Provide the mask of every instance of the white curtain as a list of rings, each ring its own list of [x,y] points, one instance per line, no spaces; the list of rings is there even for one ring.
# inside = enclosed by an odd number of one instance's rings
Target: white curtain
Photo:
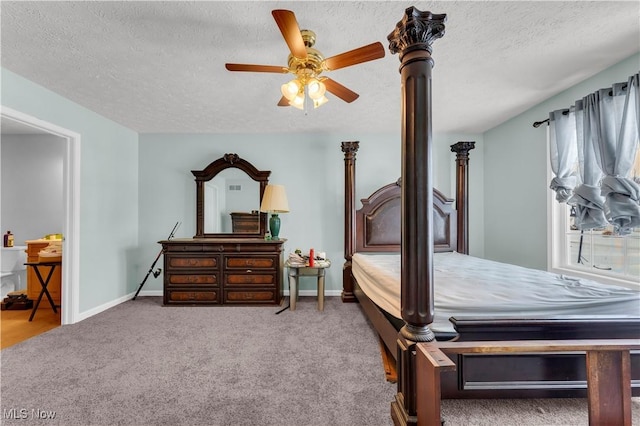
[[[567,202],[571,196],[574,188],[578,181],[574,168],[577,158],[575,115],[567,110],[558,110],[550,113],[549,120],[550,156],[552,170],[555,176],[550,183],[550,188],[556,192],[556,200],[559,202]]]
[[[639,73],[629,77],[627,82],[614,84],[611,88],[602,89],[583,98],[568,110],[551,112],[549,118],[551,165],[555,176],[550,186],[556,192],[556,200],[575,206],[576,212],[575,225],[582,230],[601,228],[611,223],[617,235],[629,235],[635,227],[640,227],[640,186],[632,179],[630,174],[639,145],[640,127],[640,104]],[[578,161],[580,173],[579,180],[573,174],[573,166]]]
[[[598,165],[605,175],[601,183],[601,193],[605,198],[604,211],[607,219],[614,227],[614,233],[621,235],[630,234],[634,227],[640,227],[640,186],[631,179],[630,172],[633,166],[639,142],[639,130],[640,112],[638,108],[638,74],[630,77],[627,83],[617,83],[609,89],[602,89],[584,98],[585,118],[585,138],[591,140]]]
[[[600,187],[600,181],[603,175],[597,163],[592,141],[585,137],[584,102],[581,100],[576,102],[575,107],[575,111],[576,135],[581,184],[576,187],[568,203],[575,206],[575,211],[574,226],[580,230],[585,230],[601,228],[605,227],[608,223],[605,217],[604,210],[604,197],[602,197]]]

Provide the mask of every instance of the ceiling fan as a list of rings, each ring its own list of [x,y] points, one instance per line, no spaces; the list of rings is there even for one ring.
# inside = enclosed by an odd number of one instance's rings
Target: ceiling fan
[[[327,102],[325,92],[328,91],[349,104],[357,99],[359,95],[331,78],[320,75],[325,71],[331,71],[385,57],[384,46],[379,42],[374,43],[327,58],[314,48],[316,36],[312,30],[300,30],[295,14],[291,11],[278,9],[271,12],[290,50],[287,67],[267,65],[243,64],[228,63],[224,66],[230,71],[294,74],[295,78],[281,86],[282,97],[277,106],[292,106],[304,110],[305,94],[312,100],[315,108]]]

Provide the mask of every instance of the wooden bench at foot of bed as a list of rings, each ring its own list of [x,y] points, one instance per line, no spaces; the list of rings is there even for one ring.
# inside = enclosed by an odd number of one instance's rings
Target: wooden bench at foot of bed
[[[630,350],[640,350],[640,339],[620,339],[613,340],[492,341],[476,342],[433,342],[416,344],[416,382],[417,424],[427,426],[441,426],[440,399],[441,399],[440,378],[441,372],[456,370],[456,364],[446,355],[481,354],[507,354],[512,356],[529,353],[559,353],[582,352],[586,353],[587,394],[590,425],[610,425],[631,426],[631,389]]]

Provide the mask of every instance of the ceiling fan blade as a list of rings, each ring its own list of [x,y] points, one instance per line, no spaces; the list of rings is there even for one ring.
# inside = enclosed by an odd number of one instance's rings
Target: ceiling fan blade
[[[283,96],[280,100],[277,105],[281,107],[286,107],[290,106],[290,104],[287,98]]]
[[[334,70],[369,61],[382,58],[385,56],[385,51],[383,46],[379,41],[371,44],[325,59],[325,65],[328,70]]]
[[[262,65],[246,64],[242,64],[227,63],[225,66],[227,70],[231,71],[254,72],[279,73],[287,73],[288,69],[284,67],[280,66]]]
[[[359,96],[358,94],[354,92],[337,82],[329,78],[326,77],[321,80],[325,84],[326,90],[348,103],[355,101]]]
[[[304,59],[307,57],[307,51],[295,15],[292,11],[278,9],[271,12],[293,56],[297,58]]]

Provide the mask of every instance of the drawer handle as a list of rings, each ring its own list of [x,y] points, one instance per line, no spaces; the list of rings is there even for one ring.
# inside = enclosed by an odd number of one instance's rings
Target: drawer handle
[[[252,271],[253,270],[249,269],[245,272],[250,273],[252,273]]]

